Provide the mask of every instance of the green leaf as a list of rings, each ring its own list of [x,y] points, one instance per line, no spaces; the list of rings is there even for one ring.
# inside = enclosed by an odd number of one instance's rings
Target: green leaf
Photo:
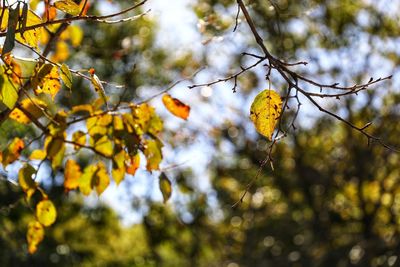
[[[18,99],[18,92],[19,88],[14,85],[5,74],[4,75],[0,76],[1,89],[0,87],[0,99],[9,109],[13,109]]]
[[[171,183],[167,176],[166,177],[165,173],[161,173],[160,177],[159,178],[159,187],[161,192],[163,196],[164,203],[166,203],[171,196],[172,192],[172,188]]]
[[[68,66],[66,64],[62,64],[61,68],[60,69],[60,76],[63,82],[67,88],[72,89],[72,76]]]
[[[61,1],[56,1],[54,4],[55,7],[60,10],[71,15],[79,15],[80,13],[80,7],[76,3],[71,0],[59,0]]]
[[[282,102],[281,98],[278,93],[272,90],[264,90],[257,95],[254,100],[251,106],[250,113],[250,118],[254,124],[257,131],[261,134],[265,136],[270,140],[272,140],[272,135],[274,131],[276,123],[279,118],[282,111]]]
[[[38,220],[42,225],[47,227],[51,225],[55,222],[57,215],[56,209],[52,201],[48,200],[42,200],[37,204],[36,209],[36,216]]]

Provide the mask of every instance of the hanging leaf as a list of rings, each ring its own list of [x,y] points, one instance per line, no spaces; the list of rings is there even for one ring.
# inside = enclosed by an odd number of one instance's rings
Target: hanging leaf
[[[60,68],[60,76],[63,82],[67,88],[72,89],[72,76],[68,66],[66,64],[62,64],[62,66]]]
[[[27,197],[28,201],[29,200],[36,190],[37,186],[36,182],[32,179],[33,174],[37,173],[36,172],[36,171],[31,165],[27,164],[26,165],[22,167],[19,171],[18,176],[18,180],[19,184],[24,192],[26,193]]]
[[[30,254],[32,254],[36,252],[38,244],[43,240],[44,236],[44,229],[42,225],[37,221],[33,221],[28,224],[28,229],[26,237],[27,238],[28,246],[28,250]]]
[[[91,76],[91,82],[95,90],[106,106],[108,110],[107,96],[106,98],[106,96],[104,88],[100,80],[95,73],[95,71],[92,67],[89,71],[89,72]]]
[[[159,178],[159,187],[161,192],[163,196],[163,202],[166,203],[171,196],[172,192],[172,188],[171,183],[167,176],[166,177],[165,173],[161,173],[161,174]]]
[[[47,227],[51,225],[55,222],[57,215],[56,209],[52,201],[48,200],[42,200],[37,204],[36,209],[36,216],[38,220],[43,226]]]
[[[20,104],[24,110],[25,110],[33,117],[37,119],[43,116],[44,113],[43,113],[42,109],[48,108],[47,107],[46,103],[36,98],[27,98],[23,100],[22,100]],[[19,108],[15,108],[10,114],[10,118],[18,122],[23,124],[27,124],[31,122],[31,121]]]
[[[65,168],[64,179],[64,187],[66,192],[78,188],[79,184],[79,180],[82,174],[80,166],[74,161],[74,160],[70,159],[66,162]]]
[[[12,82],[8,77],[7,75],[0,75],[0,99],[9,109],[13,109],[18,99],[18,95],[19,87],[15,86]]]
[[[254,124],[257,131],[261,134],[265,136],[270,140],[272,140],[272,135],[274,131],[277,121],[280,116],[282,109],[282,102],[281,98],[278,93],[272,90],[264,90],[257,95],[254,100],[251,106],[250,113],[250,118]]]
[[[41,28],[36,28],[34,29],[22,31],[24,32],[16,34],[16,40],[17,40],[30,46],[37,49],[38,47],[38,43],[43,29]],[[41,24],[42,22],[41,18],[36,14],[33,11],[29,10],[27,14],[26,22],[26,27]]]
[[[113,158],[113,165],[112,172],[112,176],[117,185],[124,179],[125,173],[125,152],[122,148],[122,150],[116,154],[115,155]]]
[[[161,153],[162,144],[160,141],[152,140],[147,140],[146,143],[144,153],[146,157],[147,163],[146,167],[148,171],[157,170],[159,169],[159,165],[162,159],[162,151]]]
[[[110,183],[110,178],[107,172],[106,166],[105,166],[103,162],[99,162],[97,166],[97,170],[92,180],[92,189],[93,187],[95,188],[98,195],[100,196],[108,186]]]
[[[37,149],[37,150],[32,151],[32,152],[29,158],[31,160],[41,160],[45,159],[47,154],[46,155],[46,151]]]
[[[85,146],[87,141],[86,138],[86,134],[82,131],[78,130],[80,131],[75,132],[72,137],[72,141],[78,145],[74,145],[74,149],[77,150],[78,150],[82,147],[80,146]]]
[[[52,97],[53,101],[56,94],[57,94],[61,87],[61,84],[59,78],[58,68],[55,65],[51,70],[49,74],[46,75],[43,79],[43,84],[41,90],[41,92],[48,94]]]
[[[111,157],[113,153],[113,147],[112,143],[108,138],[106,135],[104,135],[95,143],[94,148],[94,149],[102,154],[107,157]]]
[[[172,114],[185,120],[187,120],[188,117],[190,113],[190,106],[187,105],[183,103],[179,100],[175,98],[173,98],[168,94],[164,94],[162,98],[163,103],[165,106]]]
[[[11,52],[13,49],[15,45],[15,32],[17,27],[19,16],[19,3],[15,9],[10,8],[6,9],[9,11],[7,28],[7,32],[2,52],[3,55]]]
[[[92,189],[92,180],[94,175],[98,168],[96,165],[91,164],[85,168],[83,173],[80,179],[79,180],[79,188],[82,193],[83,194],[87,196],[91,193]]]
[[[4,168],[9,164],[10,164],[17,160],[20,156],[21,151],[24,149],[25,145],[23,140],[17,137],[13,139],[13,140],[3,152],[2,155],[2,163]]]
[[[126,172],[131,175],[133,175],[135,174],[137,169],[139,168],[140,164],[140,157],[139,153],[138,153],[133,156],[126,155],[128,156],[128,158],[125,162],[126,166]]]
[[[58,9],[62,11],[71,15],[75,16],[80,14],[80,7],[74,1],[70,0],[59,0],[54,3],[54,6]]]

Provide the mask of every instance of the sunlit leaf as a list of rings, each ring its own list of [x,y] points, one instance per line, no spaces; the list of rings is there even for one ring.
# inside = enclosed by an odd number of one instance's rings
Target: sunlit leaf
[[[76,47],[80,45],[83,39],[84,35],[84,34],[81,28],[77,25],[70,25],[67,30],[69,33],[70,37],[70,41],[73,47]]]
[[[163,196],[163,202],[166,203],[171,196],[172,192],[172,188],[171,183],[167,176],[166,177],[165,173],[161,173],[161,174],[159,178],[159,187],[161,192]]]
[[[63,82],[67,88],[72,89],[72,76],[68,66],[64,64],[63,63],[60,69],[60,76]]]
[[[38,220],[42,225],[47,227],[51,225],[55,222],[57,215],[56,209],[52,201],[48,200],[42,200],[37,204],[36,209],[36,216]]]
[[[0,99],[9,109],[13,109],[18,99],[18,95],[19,87],[16,87],[7,76],[8,75],[0,75]]]
[[[27,235],[26,236],[28,244],[28,250],[30,254],[32,254],[36,252],[38,244],[43,240],[44,236],[44,229],[42,225],[37,221],[31,221],[28,225]]]
[[[12,163],[17,160],[20,156],[21,151],[24,149],[25,145],[23,140],[17,137],[13,139],[13,140],[2,153],[2,162],[4,169],[8,164]]]
[[[58,71],[58,67],[54,66],[51,70],[49,74],[46,75],[43,79],[43,84],[41,90],[44,93],[48,94],[52,97],[53,101],[56,94],[57,94],[61,87],[60,79]]]
[[[31,160],[41,160],[45,159],[47,154],[46,155],[46,151],[38,149],[33,151],[32,152],[29,158]]]
[[[116,154],[113,158],[113,165],[112,172],[112,176],[117,185],[124,179],[125,173],[125,152],[126,151],[122,150]]]
[[[78,150],[82,147],[80,146],[85,146],[87,141],[86,136],[86,134],[82,131],[78,131],[74,133],[73,133],[72,137],[72,141],[78,145],[74,145],[74,149],[77,150]]]
[[[70,54],[69,52],[69,48],[67,43],[63,41],[58,41],[56,44],[55,50],[51,58],[52,61],[57,62],[63,62],[67,60]]]
[[[104,136],[99,139],[95,144],[94,147],[97,152],[99,152],[105,156],[108,157],[112,156],[113,152],[113,147],[112,143],[108,138],[108,137],[104,135]]]
[[[170,96],[169,94],[164,94],[162,98],[163,103],[165,106],[172,114],[185,120],[187,119],[190,113],[190,106],[187,105],[183,103],[179,100]]]
[[[149,122],[148,130],[146,131],[151,134],[156,135],[162,131],[163,129],[163,122],[159,116],[155,114],[151,117],[151,118]]]
[[[80,11],[80,7],[76,3],[71,0],[59,0],[54,3],[54,6],[58,9],[62,11],[71,15],[79,15]]]
[[[19,171],[18,176],[18,180],[19,184],[24,192],[26,193],[28,199],[30,199],[30,198],[36,190],[37,186],[36,182],[34,181],[32,177],[36,172],[36,171],[31,165],[27,164],[26,163]]]
[[[74,161],[74,160],[70,159],[66,162],[65,168],[64,179],[64,187],[66,191],[74,190],[74,189],[78,188],[79,184],[79,180],[82,174],[80,166]]]
[[[85,168],[83,173],[80,179],[79,180],[79,188],[82,193],[83,194],[87,196],[91,193],[92,189],[92,180],[94,175],[98,168],[96,165],[91,164]]]
[[[261,134],[265,136],[270,140],[272,140],[272,135],[274,131],[277,121],[280,116],[282,108],[282,102],[281,98],[278,93],[272,90],[264,90],[257,95],[254,100],[251,106],[250,113],[250,118],[254,124],[257,131]]]
[[[43,109],[47,107],[46,103],[36,98],[27,98],[23,100],[22,100],[20,104],[24,110],[25,110],[33,117],[37,119],[43,116],[44,114],[42,110]],[[19,108],[15,108],[10,114],[10,118],[18,122],[23,124],[27,124],[31,122],[31,121]]]
[[[17,40],[30,46],[34,48],[38,48],[38,43],[40,39],[42,30],[41,28],[34,28],[36,29],[27,30],[23,32],[22,37],[20,33],[16,34],[16,40]],[[29,10],[27,16],[26,25],[27,27],[39,24],[43,23],[42,22],[41,18],[33,12],[34,11]]]
[[[51,161],[53,170],[55,170],[61,166],[62,165],[62,161],[64,157],[65,149],[65,144],[63,139],[58,137],[56,138],[51,139],[46,148],[48,159]],[[64,139],[66,135],[64,132]]]
[[[92,189],[93,187],[95,188],[98,195],[100,196],[108,186],[110,183],[110,178],[107,172],[106,166],[105,166],[103,162],[101,162],[96,166],[98,167],[96,172],[93,178],[92,183]]]
[[[162,151],[161,153],[162,144],[160,141],[156,140],[147,140],[146,143],[144,153],[146,157],[147,163],[146,167],[148,171],[157,170],[159,169],[159,165],[162,159]]]
[[[140,156],[138,152],[137,154],[136,154],[132,156],[127,155],[127,159],[125,160],[126,168],[126,172],[131,175],[133,175],[135,174],[137,169],[139,168],[140,164]]]
[[[95,71],[92,67],[89,71],[89,72],[91,76],[91,82],[95,90],[106,106],[107,106],[107,96],[106,96],[104,88],[100,80],[95,73]]]

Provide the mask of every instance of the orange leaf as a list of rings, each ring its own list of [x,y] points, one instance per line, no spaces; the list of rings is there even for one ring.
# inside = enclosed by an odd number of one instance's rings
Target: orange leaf
[[[129,156],[129,159],[125,161],[126,167],[126,172],[131,175],[134,175],[139,167],[140,163],[140,156],[138,152],[137,154],[133,156]]]
[[[32,254],[36,252],[38,244],[43,240],[44,236],[44,229],[42,225],[38,222],[37,221],[33,221],[28,224],[28,229],[26,237],[27,238],[28,246],[28,250],[30,254]]]
[[[190,106],[187,105],[183,103],[179,100],[175,98],[173,98],[168,94],[164,94],[162,98],[162,100],[165,106],[172,114],[185,120],[188,118],[190,111]]]
[[[2,163],[4,168],[9,164],[13,162],[19,158],[20,154],[23,149],[25,145],[23,140],[17,137],[13,140],[2,154]]]

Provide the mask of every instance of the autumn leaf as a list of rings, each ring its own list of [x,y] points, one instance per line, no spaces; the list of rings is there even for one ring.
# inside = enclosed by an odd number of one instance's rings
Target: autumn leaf
[[[107,170],[105,165],[103,162],[99,162],[97,166],[97,170],[92,180],[92,189],[93,187],[95,188],[98,195],[100,196],[108,186],[110,183],[110,178],[107,172]]]
[[[94,175],[98,168],[96,165],[92,165],[92,164],[85,168],[83,173],[80,179],[79,180],[79,188],[82,193],[83,194],[87,196],[91,193],[92,189],[92,179]]]
[[[95,75],[95,71],[92,67],[89,71],[89,72],[91,76],[91,82],[95,90],[106,106],[108,110],[107,96],[106,96],[104,88],[100,80],[96,74]]]
[[[79,15],[80,11],[80,7],[76,3],[71,0],[59,0],[54,3],[54,6],[58,9],[62,11],[71,15]]]
[[[17,160],[20,156],[21,151],[22,151],[25,146],[24,141],[21,139],[17,137],[13,139],[13,140],[2,153],[2,163],[4,168],[9,164],[10,164]]]
[[[26,237],[27,238],[28,246],[28,250],[30,254],[32,254],[36,252],[38,244],[43,240],[44,236],[44,229],[42,225],[42,224],[37,221],[31,221],[28,225],[28,229]]]
[[[74,189],[78,188],[79,184],[79,180],[82,174],[80,166],[74,161],[74,160],[70,159],[66,162],[65,168],[64,179],[64,187],[67,192]]]
[[[125,173],[125,152],[122,148],[113,158],[113,165],[112,172],[112,176],[117,185],[124,179]]]
[[[106,135],[103,135],[99,140],[95,142],[94,149],[98,152],[102,154],[107,157],[108,157],[112,156],[113,152],[113,147],[112,143],[108,138]]]
[[[277,121],[280,116],[282,109],[282,102],[281,98],[278,93],[272,90],[264,90],[257,95],[254,100],[251,106],[250,113],[250,118],[254,124],[257,131],[261,134],[265,136],[270,140],[272,140],[272,135],[274,131]]]
[[[45,158],[47,155],[46,151],[38,149],[33,151],[32,152],[29,158],[31,160],[41,160],[45,159]]]
[[[139,168],[140,164],[140,157],[139,153],[138,153],[133,156],[131,156],[127,155],[128,159],[125,160],[126,168],[126,172],[131,175],[133,175],[135,174],[137,169]]]
[[[172,188],[171,183],[167,176],[166,177],[165,173],[161,173],[161,174],[159,178],[159,187],[161,192],[163,196],[163,202],[166,203],[171,196],[172,192]]]
[[[36,173],[36,171],[31,165],[27,164],[26,163],[19,171],[18,176],[18,180],[19,184],[24,192],[26,193],[27,197],[28,201],[29,200],[36,190],[37,186],[36,182],[32,179],[32,175]]]
[[[71,91],[72,87],[72,76],[69,68],[66,64],[62,64],[60,68],[60,75],[61,79],[66,87],[70,89]]]
[[[52,201],[48,200],[42,200],[37,204],[36,209],[36,216],[38,220],[42,225],[47,227],[51,225],[55,222],[57,215],[56,209]]]
[[[7,75],[0,75],[0,99],[9,109],[13,109],[18,99],[18,95],[19,87],[15,86]]]
[[[20,104],[23,109],[27,111],[30,115],[36,119],[42,117],[44,113],[43,113],[42,109],[44,109],[47,107],[46,103],[41,100],[37,98],[27,98],[23,100],[22,100]],[[18,108],[14,108],[12,112],[10,114],[10,118],[18,122],[23,124],[27,124],[31,122],[31,120]]]
[[[188,117],[190,113],[190,106],[187,105],[183,103],[179,100],[175,98],[173,98],[168,94],[164,94],[162,98],[163,103],[167,109],[169,111],[174,115],[181,118],[185,120],[187,120]]]
[[[59,79],[60,77],[58,71],[58,67],[54,66],[51,70],[49,74],[46,75],[43,79],[43,84],[41,90],[41,92],[48,94],[52,97],[53,101],[56,94],[57,94],[61,87],[61,84]]]
[[[78,130],[80,131],[74,132],[72,136],[72,141],[77,144],[75,144],[74,147],[75,150],[79,150],[81,147],[86,145],[86,134],[82,131]]]
[[[159,169],[159,165],[162,159],[162,151],[161,153],[162,144],[160,141],[156,140],[148,140],[147,139],[145,148],[144,153],[146,157],[147,163],[146,167],[148,171],[157,170]]]

